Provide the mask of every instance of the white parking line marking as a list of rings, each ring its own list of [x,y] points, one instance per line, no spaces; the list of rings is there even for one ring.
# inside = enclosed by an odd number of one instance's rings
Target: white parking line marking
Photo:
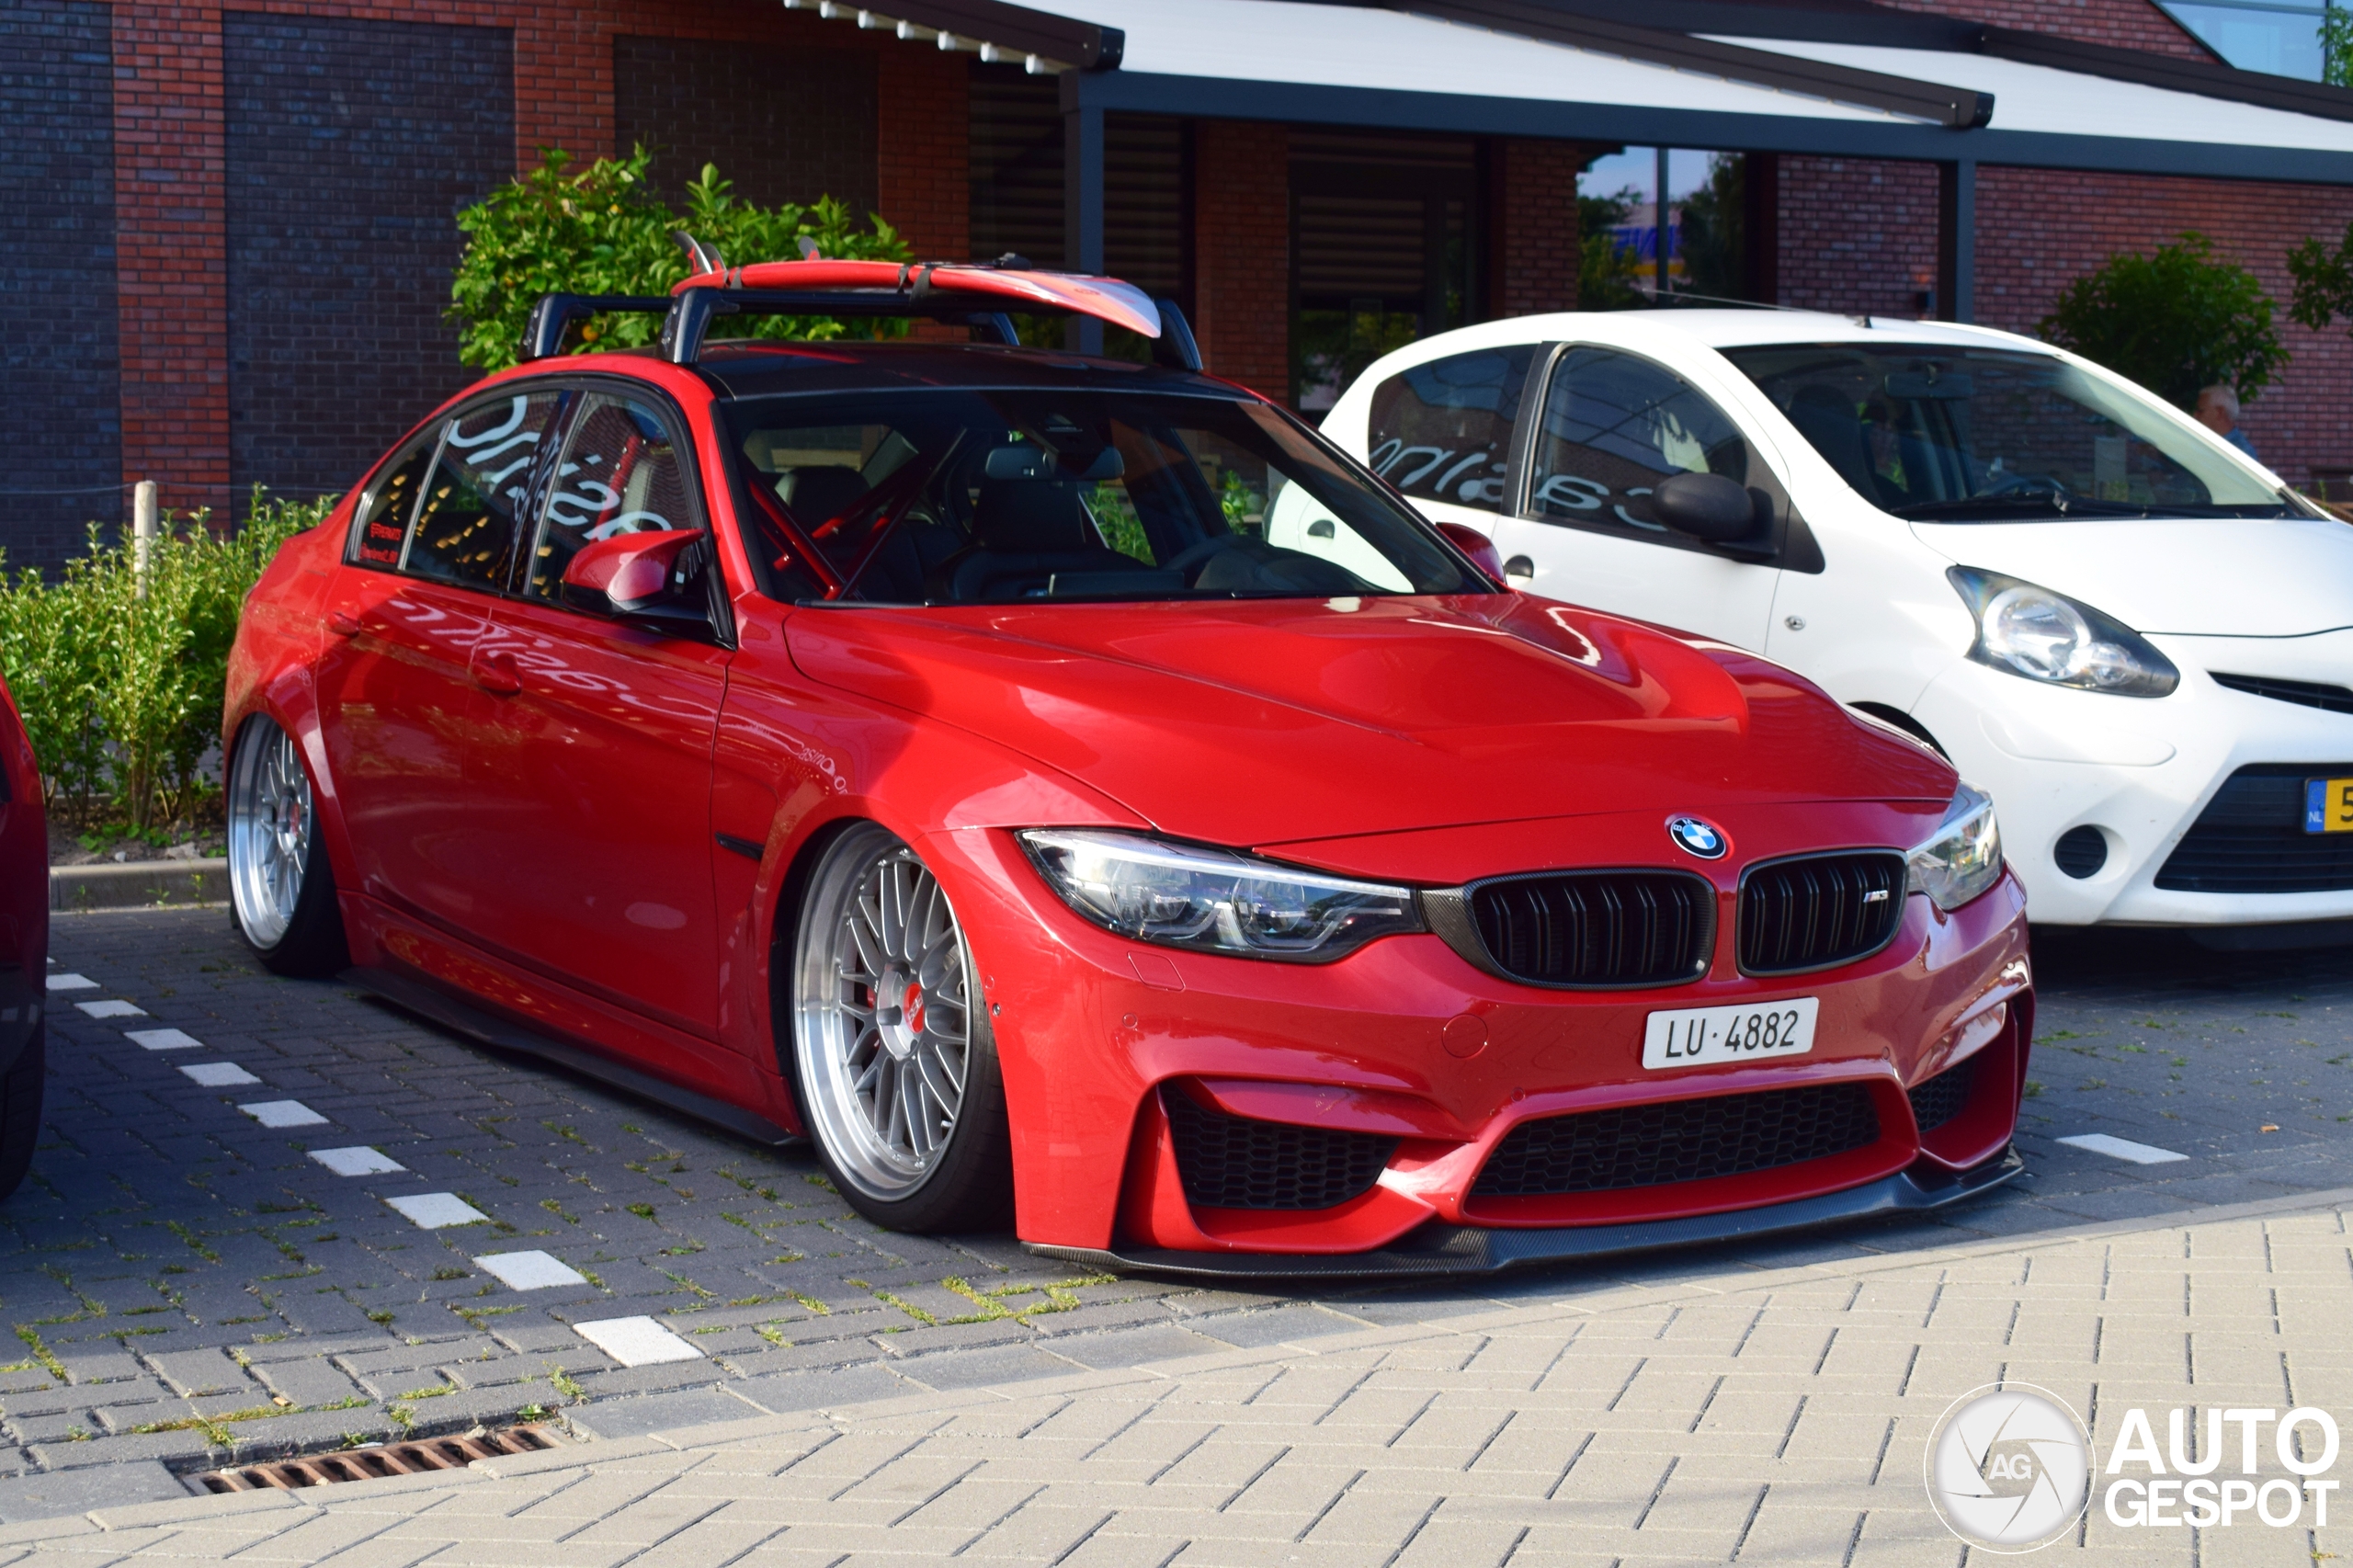
[[[263,1081],[236,1063],[224,1062],[183,1064],[178,1070],[197,1084],[206,1086],[230,1086],[256,1084]]]
[[[2056,1140],[2060,1143],[2141,1165],[2154,1165],[2184,1161],[2190,1157],[2187,1154],[2101,1133],[2093,1133],[2063,1137]]]
[[[100,1001],[75,1003],[76,1007],[89,1017],[95,1018],[148,1016],[143,1008],[124,1000],[104,1000]]]
[[[349,1176],[405,1172],[407,1167],[373,1148],[366,1145],[309,1151],[310,1157],[340,1176]]]
[[[291,1099],[240,1105],[237,1108],[258,1120],[264,1127],[275,1129],[328,1124],[329,1119],[298,1101]]]
[[[98,983],[77,972],[51,973],[46,976],[46,989],[51,992],[98,989]]]
[[[201,1047],[203,1043],[176,1028],[128,1030],[125,1036],[150,1052]]]
[[[585,1277],[544,1251],[531,1250],[474,1256],[472,1261],[512,1289],[523,1290],[586,1284]]]
[[[389,1204],[421,1228],[435,1229],[485,1221],[490,1218],[450,1192],[438,1192],[388,1199]]]
[[[574,1324],[574,1331],[627,1368],[703,1358],[703,1352],[647,1315]]]

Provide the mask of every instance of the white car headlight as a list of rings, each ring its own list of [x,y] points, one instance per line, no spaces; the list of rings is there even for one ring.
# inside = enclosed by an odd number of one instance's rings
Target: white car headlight
[[[2133,697],[2158,698],[2175,691],[2180,680],[2177,666],[2137,633],[2092,607],[2037,585],[1981,569],[1955,566],[1947,574],[1977,619],[1978,634],[1968,656],[1992,667],[2043,683]]]
[[[2004,861],[1997,822],[1990,796],[1964,782],[1958,787],[1935,834],[1908,852],[1908,891],[1923,892],[1946,913],[1956,910],[1991,889],[2001,877]]]
[[[1381,936],[1425,929],[1412,890],[1325,876],[1218,848],[1176,844],[1136,834],[1103,830],[1042,829],[1020,832],[1017,837],[1047,882],[1074,912],[1091,922],[1130,939],[1224,954],[1299,962],[1329,962]]]

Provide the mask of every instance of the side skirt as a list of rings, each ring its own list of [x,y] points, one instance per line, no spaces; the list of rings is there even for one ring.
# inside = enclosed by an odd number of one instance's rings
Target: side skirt
[[[753,1112],[636,1071],[572,1043],[497,1017],[425,981],[376,969],[356,967],[340,972],[340,981],[367,989],[403,1008],[443,1027],[498,1049],[531,1054],[718,1127],[745,1139],[773,1147],[801,1142],[799,1136]]]
[[[1449,1225],[1433,1220],[1380,1251],[1338,1256],[1219,1253],[1148,1248],[1103,1250],[1027,1244],[1032,1254],[1086,1264],[1196,1278],[1368,1278],[1493,1274],[1515,1267],[1591,1259],[1716,1242],[1762,1237],[1870,1217],[1938,1209],[1998,1187],[2023,1172],[2025,1163],[2013,1148],[1966,1172],[1956,1174],[1918,1165],[1860,1187],[1768,1207],[1665,1221],[1585,1227],[1509,1229]]]

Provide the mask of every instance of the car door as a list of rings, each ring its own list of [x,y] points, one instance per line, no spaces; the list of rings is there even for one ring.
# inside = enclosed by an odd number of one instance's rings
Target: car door
[[[483,914],[474,868],[484,824],[467,755],[475,736],[494,716],[494,704],[469,672],[474,651],[494,634],[493,607],[515,563],[518,511],[530,492],[534,460],[559,403],[552,389],[503,393],[469,404],[421,433],[384,465],[357,511],[343,568],[334,574],[324,605],[328,633],[315,674],[334,790],[358,867],[360,892],[456,930],[472,930]]]
[[[1555,348],[1520,433],[1518,508],[1496,521],[1493,536],[1512,582],[1534,593],[1700,633],[1754,650],[1765,646],[1780,567],[1771,534],[1787,526],[1786,493],[1753,438],[1688,379],[1651,359],[1618,347],[1569,343]],[[1646,500],[1658,482],[1680,472],[1722,473],[1759,494],[1775,517],[1759,525],[1766,549],[1733,551],[1672,532],[1652,517]]]
[[[731,656],[722,619],[699,639],[631,623],[563,588],[563,569],[585,544],[624,533],[680,528],[708,530],[682,420],[652,393],[609,385],[585,388],[568,425],[514,594],[496,609],[497,638],[480,659],[497,710],[477,738],[486,812],[498,824],[473,869],[495,916],[497,948],[532,967],[690,1036],[716,1038],[717,999],[710,809],[713,739]],[[699,571],[716,571],[705,544]],[[708,1066],[671,1064],[707,1078]]]

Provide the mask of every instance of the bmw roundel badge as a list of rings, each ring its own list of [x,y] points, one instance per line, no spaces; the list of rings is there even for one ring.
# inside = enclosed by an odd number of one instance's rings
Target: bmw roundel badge
[[[1678,846],[1695,857],[1711,860],[1722,858],[1727,851],[1728,840],[1722,832],[1705,820],[1686,814],[1669,818],[1666,826],[1669,835]]]

